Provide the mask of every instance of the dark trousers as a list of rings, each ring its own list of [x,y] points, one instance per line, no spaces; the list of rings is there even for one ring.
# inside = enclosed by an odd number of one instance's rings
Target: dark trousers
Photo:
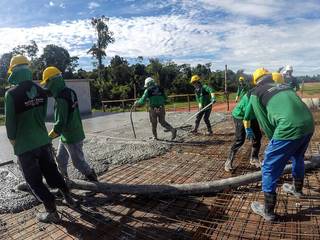
[[[157,137],[157,123],[159,122],[161,126],[170,131],[174,130],[173,129],[173,128],[165,119],[165,110],[164,106],[160,106],[162,107],[154,108],[150,108],[149,113],[150,121],[152,125],[152,130],[154,137]]]
[[[231,148],[231,151],[236,152],[238,151],[240,147],[244,144],[246,138],[246,134],[242,119],[238,119],[233,117],[233,119],[235,127],[235,137],[234,142]],[[252,155],[250,156],[257,158],[258,156],[261,145],[261,140],[262,136],[259,125],[257,121],[258,120],[251,120],[251,127],[254,133],[255,137],[252,141]]]
[[[46,206],[52,206],[55,200],[54,196],[50,192],[41,179],[44,177],[48,185],[52,188],[57,188],[66,193],[68,190],[67,186],[62,176],[58,170],[51,149],[51,145],[47,145],[36,149],[29,151],[18,156],[18,164],[19,164],[26,182],[37,199],[42,202]]]
[[[196,118],[195,125],[195,129],[197,130],[199,126],[200,122],[202,118],[203,116],[203,118],[208,130],[208,132],[212,132],[211,124],[209,119],[212,109],[211,107],[206,110],[199,113]]]

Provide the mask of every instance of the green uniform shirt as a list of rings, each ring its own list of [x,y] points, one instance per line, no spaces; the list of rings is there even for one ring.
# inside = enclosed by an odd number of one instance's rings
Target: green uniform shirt
[[[150,87],[145,90],[143,96],[138,100],[138,104],[140,105],[144,105],[147,99],[148,100],[149,100],[150,107],[154,108],[155,107],[160,107],[165,105],[166,98],[167,98],[162,88],[161,88],[157,85],[155,85]]]
[[[45,123],[47,107],[47,96],[45,91],[39,86],[32,82],[32,74],[27,66],[19,67],[18,65],[13,71],[9,78],[9,81],[16,84],[16,86],[8,90],[5,95],[5,112],[6,118],[5,122],[8,139],[15,141],[14,150],[15,155],[20,155],[26,152],[33,150],[50,143],[51,141],[48,135]]]
[[[198,89],[195,89],[196,100],[198,104],[201,104],[203,108],[204,107],[211,103],[211,93],[214,93],[215,91],[214,89],[204,84]]]
[[[242,120],[245,114],[245,111],[247,106],[249,102],[248,94],[246,94],[242,97],[241,97],[240,101],[235,107],[232,112],[232,116],[237,119],[241,119]]]
[[[66,87],[63,79],[60,76],[53,79],[51,79],[47,87],[51,92],[55,98],[54,115],[55,122],[53,128],[54,132],[61,135],[61,140],[62,142],[70,144],[79,142],[85,138],[82,122],[78,105],[78,101],[76,93],[71,89]]]
[[[241,98],[248,92],[249,88],[246,84],[241,84],[243,85],[239,85],[237,91],[237,96]]]
[[[291,88],[287,85],[283,84],[279,85],[276,84],[266,76],[262,83],[257,86],[253,91],[245,112],[244,120],[250,120],[254,115],[257,119],[260,126],[264,131],[269,139],[284,140],[293,140],[298,139],[314,131],[314,123],[312,114],[307,107]]]

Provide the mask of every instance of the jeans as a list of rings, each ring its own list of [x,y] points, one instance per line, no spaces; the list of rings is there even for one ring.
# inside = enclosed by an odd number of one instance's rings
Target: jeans
[[[294,179],[300,180],[304,178],[304,156],[313,133],[306,135],[299,139],[293,140],[277,140],[271,139],[265,151],[265,155],[264,160],[262,166],[262,191],[269,193],[275,193],[278,180],[282,173],[289,159],[292,161],[292,175]]]
[[[160,106],[162,107],[154,108],[150,108],[149,113],[150,123],[151,121],[152,127],[152,132],[155,138],[156,136],[157,138],[157,124],[159,120],[160,125],[166,129],[170,131],[173,131],[173,127],[165,120],[165,110],[164,106]]]
[[[42,179],[44,177],[48,185],[52,188],[58,188],[63,192],[67,192],[68,190],[67,186],[62,176],[58,170],[53,155],[51,148],[51,145],[47,145],[24,153],[18,156],[18,163],[26,182],[37,199],[42,202],[46,206],[50,206],[54,203],[55,199],[43,182]]]
[[[69,157],[70,157],[75,168],[84,175],[87,176],[91,174],[92,170],[89,165],[85,159],[83,151],[83,141],[82,141],[75,143],[70,144],[66,143],[63,143],[60,139],[57,155],[57,162],[60,172],[65,176],[67,176],[67,168]]]
[[[208,109],[201,112],[197,115],[195,123],[195,130],[197,130],[199,126],[200,122],[202,118],[202,116],[207,127],[208,132],[212,132],[211,124],[209,119],[212,109],[212,107],[209,107]]]

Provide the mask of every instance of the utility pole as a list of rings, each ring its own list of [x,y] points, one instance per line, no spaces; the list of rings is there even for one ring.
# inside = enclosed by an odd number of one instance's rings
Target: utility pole
[[[229,111],[229,97],[227,85],[227,65],[225,65],[225,90],[224,92],[227,103],[227,111]]]

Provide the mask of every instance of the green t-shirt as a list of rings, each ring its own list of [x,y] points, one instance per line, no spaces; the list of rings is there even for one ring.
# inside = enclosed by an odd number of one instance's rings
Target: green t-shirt
[[[211,103],[211,93],[214,93],[215,91],[214,89],[210,87],[205,84],[203,84],[199,89],[195,89],[196,100],[198,104],[201,104],[203,108],[204,107]]]
[[[157,85],[155,85],[150,87],[145,90],[143,96],[138,100],[138,104],[140,105],[144,105],[147,100],[149,100],[150,107],[160,107],[165,105],[166,99],[167,98],[162,88],[161,88]]]
[[[267,80],[266,83],[258,85],[252,92],[250,99],[245,112],[244,120],[250,120],[254,115],[257,119],[260,126],[264,131],[269,139],[284,140],[293,140],[298,139],[314,131],[314,123],[312,114],[307,107],[291,88],[287,85],[283,84],[279,85]]]

